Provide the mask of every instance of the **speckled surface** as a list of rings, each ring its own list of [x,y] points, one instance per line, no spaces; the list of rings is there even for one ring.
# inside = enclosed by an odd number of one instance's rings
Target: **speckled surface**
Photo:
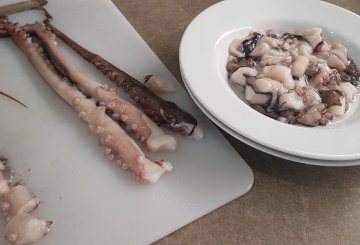
[[[291,162],[268,155],[250,147],[224,134],[253,170],[255,175],[255,183],[253,189],[246,195],[222,207],[160,240],[156,245],[173,244],[283,244],[314,244],[319,245],[360,244],[360,167],[330,168],[304,165]],[[186,27],[196,15],[204,9],[219,1],[213,0],[112,0],[173,74],[180,80],[180,75],[178,57],[178,49],[181,37]],[[349,9],[360,15],[360,0],[328,0],[327,1]]]

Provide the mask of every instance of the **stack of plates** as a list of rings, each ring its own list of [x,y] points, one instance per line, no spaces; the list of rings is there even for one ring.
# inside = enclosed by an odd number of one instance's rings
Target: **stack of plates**
[[[257,29],[286,31],[290,32],[315,26],[322,28],[325,39],[334,42],[340,42],[348,48],[348,54],[356,64],[360,64],[360,36],[354,31],[360,24],[360,17],[353,13],[333,5],[319,1],[310,0],[300,1],[277,0],[270,3],[266,0],[247,1],[229,0],[214,5],[202,12],[188,27],[182,39],[180,49],[180,61],[181,71],[185,85],[194,101],[205,114],[217,125],[231,135],[257,149],[279,157],[294,161],[317,165],[336,166],[360,165],[360,148],[357,141],[360,135],[360,111],[354,105],[346,119],[338,123],[314,128],[290,125],[268,118],[249,107],[234,91],[230,86],[227,77],[226,66],[229,44],[235,38],[246,36],[250,30]],[[330,20],[329,16],[337,16]]]

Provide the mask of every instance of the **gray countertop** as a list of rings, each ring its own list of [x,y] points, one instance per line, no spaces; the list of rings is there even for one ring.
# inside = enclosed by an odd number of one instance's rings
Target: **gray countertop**
[[[360,167],[333,168],[312,166],[291,162],[263,153],[244,144],[224,133],[233,146],[246,161],[253,170],[255,175],[255,184],[250,192],[160,240],[155,244],[295,244],[360,244]],[[186,27],[196,15],[209,6],[217,2],[216,0],[112,0],[128,19],[134,27],[174,75],[180,80],[178,49],[181,37]],[[327,0],[327,1],[349,9],[360,15],[360,0]]]

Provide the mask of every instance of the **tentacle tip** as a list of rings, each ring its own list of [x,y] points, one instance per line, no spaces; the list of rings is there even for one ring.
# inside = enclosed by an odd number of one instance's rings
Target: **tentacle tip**
[[[191,139],[200,140],[204,137],[204,131],[202,127],[198,125],[198,126],[195,127],[191,135],[187,136]]]
[[[146,142],[146,146],[149,150],[151,152],[170,151],[175,151],[177,148],[177,143],[176,139],[172,136],[164,134],[165,135],[163,135],[156,137],[152,137],[150,136]]]

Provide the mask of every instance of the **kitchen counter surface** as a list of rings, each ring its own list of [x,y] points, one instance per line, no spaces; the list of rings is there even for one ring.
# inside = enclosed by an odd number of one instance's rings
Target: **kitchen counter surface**
[[[250,192],[158,241],[156,245],[172,244],[304,244],[330,245],[335,244],[360,244],[360,166],[339,168],[322,167],[312,166],[291,162],[263,153],[240,142],[224,133],[233,146],[246,161],[253,170],[255,175],[255,184]],[[178,50],[181,37],[186,27],[196,15],[209,6],[217,2],[216,0],[112,0],[116,5],[173,74],[181,82],[178,57]],[[360,15],[360,0],[326,0],[331,3],[344,7]]]

